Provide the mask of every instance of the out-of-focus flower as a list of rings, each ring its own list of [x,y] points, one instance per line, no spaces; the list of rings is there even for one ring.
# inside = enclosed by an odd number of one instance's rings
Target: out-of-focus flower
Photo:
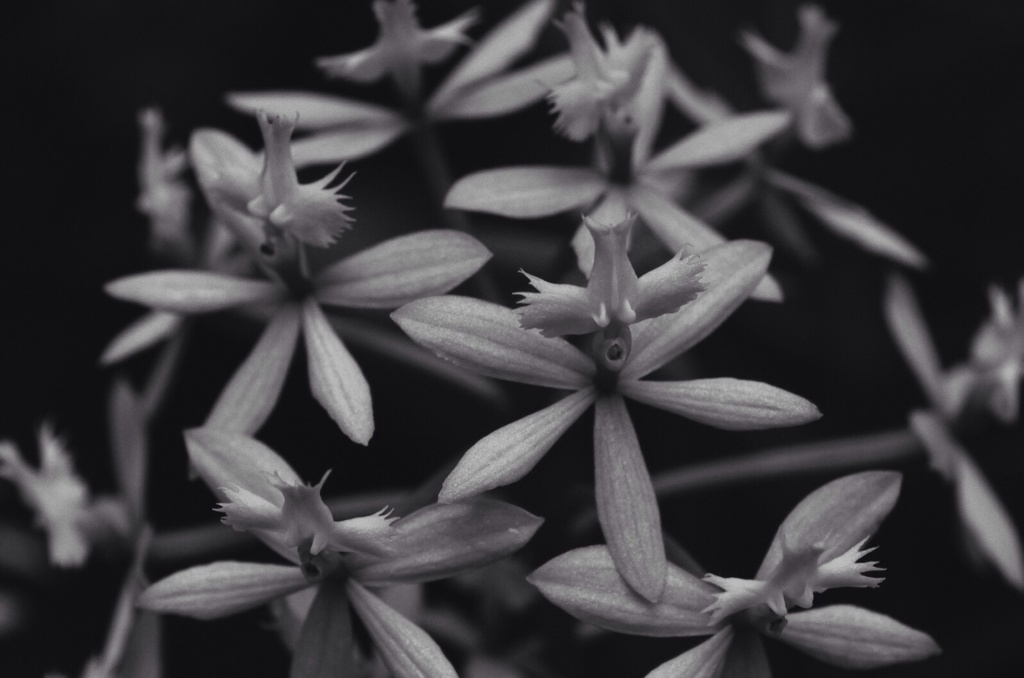
[[[270,321],[257,344],[220,395],[206,423],[214,428],[253,433],[267,420],[279,396],[300,332],[305,340],[311,390],[346,435],[360,444],[367,444],[374,430],[370,389],[360,369],[331,326],[320,305],[362,308],[394,308],[421,296],[444,293],[474,274],[491,255],[475,238],[452,230],[432,230],[396,237],[338,261],[311,275],[300,250],[303,242],[323,242],[348,224],[348,216],[323,181],[311,186],[298,186],[288,155],[286,138],[291,124],[262,115],[262,128],[268,147],[265,163],[235,138],[216,130],[199,130],[193,135],[190,151],[199,180],[216,215],[234,231],[270,279],[259,280],[206,271],[155,271],[108,282],[107,292],[117,298],[140,303],[162,312],[196,314],[251,306],[269,307]]]
[[[336,523],[322,519],[318,493],[308,491],[290,466],[279,455],[252,438],[203,428],[185,434],[191,462],[200,476],[217,493],[233,522],[240,511],[252,520],[233,523],[248,530],[293,564],[289,565],[221,562],[190,568],[159,581],[142,593],[139,605],[146,609],[204,619],[218,618],[258,606],[313,586],[318,588],[294,647],[292,674],[316,678],[341,675],[356,664],[356,648],[351,631],[350,606],[359,615],[384,663],[395,676],[456,676],[453,669],[431,637],[383,601],[370,587],[441,579],[492,562],[519,549],[532,537],[542,520],[504,502],[481,500],[449,505],[433,504],[392,522],[379,515]],[[282,488],[299,488],[302,499],[292,507]],[[325,527],[324,549],[314,555],[312,546]],[[303,536],[299,547],[292,546],[293,526]],[[344,538],[334,539],[343,525]],[[236,488],[231,496],[223,488]]]
[[[798,12],[800,31],[797,43],[791,52],[783,53],[757,35],[746,31],[741,34],[741,42],[755,59],[762,92],[768,99],[793,111],[797,136],[807,146],[817,149],[846,140],[851,133],[851,123],[836,101],[825,78],[825,65],[828,48],[837,30],[837,25],[826,17],[821,7],[814,5],[803,5]]]
[[[138,168],[139,194],[136,207],[150,219],[150,246],[154,251],[186,258],[192,256],[195,246],[193,237],[189,230],[191,193],[181,176],[188,164],[186,152],[176,147],[163,151],[164,121],[159,109],[147,108],[139,113],[138,119],[142,135],[142,144]]]
[[[952,430],[971,403],[979,400],[1004,421],[1011,410],[1006,403],[1016,403],[1017,381],[1012,381],[1012,401],[1007,398],[1005,374],[1020,368],[1011,365],[1021,359],[1005,349],[1020,341],[1020,323],[1012,320],[1005,297],[993,296],[993,318],[984,324],[975,339],[971,361],[946,370],[942,369],[937,352],[911,288],[903,278],[892,278],[889,283],[885,299],[886,318],[896,343],[917,377],[930,403],[930,409],[915,410],[910,415],[911,427],[928,454],[931,467],[954,485],[959,518],[970,544],[1015,588],[1024,590],[1024,557],[1020,540],[1009,514],[982,472],[956,438]],[[1011,367],[1000,367],[1002,361],[995,358],[1010,360]]]
[[[667,382],[642,379],[706,337],[746,299],[765,274],[771,250],[760,242],[734,241],[711,249],[701,255],[703,292],[679,310],[631,324],[612,323],[594,336],[589,354],[562,340],[523,327],[517,312],[485,301],[455,296],[427,298],[400,307],[391,316],[408,335],[443,358],[484,375],[573,392],[545,409],[507,425],[482,439],[469,450],[444,482],[439,498],[443,502],[457,501],[522,478],[593,403],[596,407],[594,435],[598,516],[618,568],[633,588],[650,601],[660,599],[665,583],[666,563],[657,504],[624,396],[719,428],[745,430],[802,424],[820,417],[819,411],[805,399],[764,383],[726,378]],[[691,295],[693,288],[692,274],[677,282]]]
[[[572,59],[565,53],[510,72],[509,67],[531,49],[554,7],[554,0],[532,0],[494,27],[449,74],[424,102],[419,96],[420,64],[434,64],[448,57],[457,45],[468,43],[464,32],[477,18],[473,11],[433,29],[421,29],[416,21],[414,4],[408,0],[378,0],[373,6],[382,30],[374,46],[354,53],[321,58],[317,62],[328,76],[368,82],[390,74],[396,81],[410,110],[402,111],[333,95],[290,91],[228,94],[228,104],[244,112],[254,113],[263,110],[290,117],[297,115],[297,129],[313,133],[291,144],[296,164],[300,167],[318,163],[332,163],[371,155],[420,125],[451,120],[488,118],[515,112],[543,98],[549,92],[548,83],[560,82],[573,75]]]
[[[1017,309],[1014,310],[1011,298],[1003,289],[993,286],[989,291],[991,314],[979,329],[972,342],[969,366],[977,375],[976,390],[991,413],[1003,422],[1009,424],[1017,421],[1019,410],[1019,391],[1021,379],[1024,375],[1024,277],[1018,283]]]
[[[813,592],[833,587],[871,585],[872,579],[862,575],[873,564],[856,562],[862,543],[872,535],[894,504],[899,493],[900,475],[892,472],[866,472],[834,480],[810,494],[784,519],[754,580],[724,580],[709,574],[704,581],[672,564],[668,566],[665,593],[655,605],[636,595],[616,571],[609,549],[599,546],[577,549],[553,559],[528,577],[547,599],[581,620],[612,631],[657,637],[713,635],[711,639],[654,669],[647,678],[682,676],[704,678],[731,674],[728,667],[743,666],[749,676],[771,675],[758,632],[774,637],[828,663],[847,668],[868,668],[924,659],[940,652],[933,638],[884,615],[846,604],[790,613],[790,605],[809,606]]]

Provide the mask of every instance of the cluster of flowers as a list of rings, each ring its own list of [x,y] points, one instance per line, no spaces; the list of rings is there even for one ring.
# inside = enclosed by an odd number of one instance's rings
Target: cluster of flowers
[[[654,636],[705,636],[710,638],[650,671],[648,677],[768,676],[763,634],[841,667],[863,668],[924,659],[940,651],[930,636],[879,613],[847,604],[811,609],[815,594],[839,587],[878,587],[865,545],[897,502],[902,476],[894,471],[866,471],[838,478],[811,493],[784,519],[753,579],[719,576],[677,559],[666,546],[656,495],[626,398],[722,430],[757,430],[806,424],[821,415],[807,399],[766,383],[731,377],[667,380],[652,376],[708,336],[748,299],[782,302],[783,289],[768,271],[772,248],[761,241],[726,239],[712,224],[751,204],[796,255],[813,258],[791,209],[798,204],[836,234],[901,266],[924,267],[922,252],[861,207],[772,166],[771,143],[823,148],[848,138],[852,126],[824,80],[825,55],[837,27],[814,5],[800,8],[800,40],[786,53],[752,32],[742,34],[770,109],[741,113],[687,81],[656,31],[640,27],[623,37],[607,25],[594,34],[580,3],[555,20],[569,51],[516,69],[554,13],[553,0],[531,0],[483,36],[428,97],[422,91],[421,67],[446,60],[464,44],[479,15],[473,11],[432,29],[419,26],[411,0],[375,0],[380,37],[367,49],[317,60],[326,76],[364,84],[390,77],[402,98],[401,111],[321,93],[231,93],[228,103],[255,116],[264,141],[259,153],[219,129],[195,130],[186,151],[163,148],[163,120],[155,109],[141,113],[140,208],[151,220],[152,248],[180,265],[110,281],[107,294],[151,309],[112,341],[101,360],[112,365],[163,342],[163,357],[143,391],[118,380],[111,397],[111,435],[119,493],[93,498],[50,425],[39,430],[40,468],[32,468],[11,443],[0,444],[0,474],[15,483],[47,532],[52,563],[75,567],[110,540],[132,543],[134,555],[105,648],[82,675],[125,678],[158,675],[159,613],[213,619],[270,603],[292,657],[291,676],[454,676],[456,670],[424,627],[432,625],[412,585],[449,577],[501,560],[527,544],[543,519],[483,493],[521,480],[592,406],[596,512],[605,543],[559,554],[527,577],[546,599],[583,621],[614,632]],[[387,309],[400,331],[445,363],[381,340],[378,351],[459,380],[466,373],[555,389],[558,399],[473,443],[431,496],[399,497],[397,510],[360,501],[324,502],[321,482],[308,486],[286,460],[254,438],[276,406],[301,335],[311,392],[349,440],[368,446],[375,430],[371,386],[341,338],[362,335],[337,309]],[[492,167],[441,187],[444,207],[523,219],[567,213],[584,215],[571,244],[586,285],[548,281],[525,272],[529,286],[514,309],[485,298],[488,252],[459,215],[444,229],[409,232],[319,266],[310,250],[333,247],[354,226],[343,163],[381,150],[404,134],[418,135],[431,163],[433,124],[509,114],[547,99],[556,134],[593,147],[593,166]],[[258,341],[221,391],[202,426],[185,432],[190,469],[215,493],[224,524],[256,536],[288,564],[222,561],[190,567],[149,585],[143,573],[155,538],[146,520],[147,435],[194,316],[228,310],[266,323]],[[910,425],[937,471],[954,483],[967,536],[1013,587],[1024,590],[1021,547],[1010,517],[956,436],[967,415],[985,408],[1003,423],[1018,419],[1017,388],[1024,369],[1024,315],[1001,290],[992,291],[992,317],[978,333],[968,363],[942,371],[907,282],[893,278],[885,302],[895,339],[923,384],[931,408],[910,414]],[[692,134],[655,149],[667,105],[697,124]],[[696,200],[692,178],[701,168],[734,165],[730,178]],[[210,213],[208,223],[194,224],[190,167]],[[328,163],[338,165],[315,182],[299,183],[298,169]],[[477,657],[462,675],[499,675],[494,665]],[[634,267],[637,251],[662,252],[641,276]],[[447,293],[474,281],[483,292],[475,297]],[[371,642],[353,631],[353,610]]]

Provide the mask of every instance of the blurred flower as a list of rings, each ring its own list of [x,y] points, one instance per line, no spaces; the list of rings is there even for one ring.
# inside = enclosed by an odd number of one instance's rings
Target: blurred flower
[[[190,212],[191,192],[180,176],[188,166],[187,156],[182,149],[174,147],[166,151],[161,147],[164,133],[164,119],[157,108],[147,108],[139,112],[138,120],[142,133],[142,144],[138,168],[139,194],[136,205],[138,210],[146,215],[150,222],[150,248],[155,251],[183,258],[193,257],[195,245],[190,229]]]
[[[800,32],[796,46],[789,54],[781,52],[758,35],[748,32],[741,33],[741,43],[755,59],[762,91],[769,100],[784,106],[794,113],[796,135],[807,146],[818,149],[847,139],[851,133],[851,123],[836,101],[825,79],[825,62],[829,46],[837,30],[837,24],[828,20],[821,7],[814,5],[803,5],[798,12]]]
[[[770,248],[760,243],[739,240],[710,249],[701,255],[703,292],[679,310],[631,324],[610,323],[593,337],[589,354],[562,340],[522,327],[519,313],[481,300],[454,296],[427,298],[405,305],[391,316],[409,336],[441,357],[480,374],[573,392],[555,404],[495,431],[472,446],[445,481],[438,499],[444,502],[456,501],[522,478],[593,403],[596,407],[594,435],[598,516],[616,563],[626,580],[647,600],[658,601],[664,588],[666,565],[659,514],[651,482],[623,396],[723,429],[748,430],[807,423],[821,416],[812,403],[765,383],[725,378],[667,382],[642,379],[706,337],[744,301],[764,275],[770,258]],[[680,262],[685,273],[679,283],[688,299],[694,291],[693,265]],[[665,314],[677,300],[657,310]],[[606,275],[595,265],[595,274]]]
[[[862,576],[874,564],[856,563],[862,543],[873,534],[898,499],[900,475],[892,472],[867,472],[839,478],[811,493],[783,520],[754,580],[726,580],[709,574],[704,581],[672,564],[668,565],[665,592],[655,605],[636,595],[617,573],[609,550],[601,545],[579,549],[560,555],[534,572],[529,579],[549,600],[581,620],[612,631],[657,637],[714,635],[710,639],[648,673],[648,678],[690,677],[711,678],[744,667],[743,675],[758,676],[771,675],[758,632],[778,639],[828,663],[847,668],[868,668],[924,659],[940,652],[932,638],[883,615],[852,605],[837,605],[789,614],[790,605],[810,606],[813,592],[840,586],[869,586],[878,581]]]
[[[989,411],[1003,423],[1009,424],[1017,421],[1019,410],[1019,391],[1021,379],[1024,375],[1024,277],[1018,283],[1018,295],[1016,312],[1008,294],[1000,288],[993,286],[989,291],[991,314],[976,333],[971,346],[970,367],[977,375],[976,390],[984,400]]]
[[[187,569],[159,581],[142,593],[139,605],[146,609],[207,619],[227,616],[314,586],[318,589],[295,644],[292,674],[314,678],[343,675],[357,663],[349,609],[350,605],[360,617],[385,665],[397,676],[425,675],[455,676],[451,665],[428,635],[370,591],[370,587],[435,580],[490,563],[521,548],[532,536],[542,521],[517,507],[496,501],[478,500],[456,504],[428,506],[393,522],[378,515],[336,523],[325,517],[317,489],[304,486],[293,469],[276,453],[252,438],[201,428],[185,434],[190,460],[200,476],[218,495],[231,523],[248,530],[293,564],[283,565],[223,561]],[[320,537],[324,549],[314,554],[313,546]]]
[[[416,23],[414,4],[408,0],[379,0],[372,5],[382,28],[376,44],[358,52],[318,59],[317,64],[330,76],[368,83],[389,74],[395,79],[409,112],[325,94],[290,91],[228,94],[228,104],[243,112],[254,113],[263,110],[292,118],[297,115],[296,128],[313,133],[291,144],[297,167],[363,157],[374,153],[420,125],[451,120],[488,118],[515,112],[543,98],[548,91],[547,83],[561,81],[572,75],[572,61],[568,55],[559,55],[511,72],[508,67],[530,50],[555,6],[553,0],[531,0],[492,29],[447,76],[428,99],[421,101],[419,91],[421,63],[436,63],[448,57],[457,45],[468,43],[464,32],[477,18],[474,10],[438,27],[424,30]]]

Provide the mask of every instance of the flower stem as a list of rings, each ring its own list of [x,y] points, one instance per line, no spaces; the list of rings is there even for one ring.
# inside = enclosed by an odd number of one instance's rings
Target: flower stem
[[[141,395],[142,410],[147,424],[153,420],[161,407],[164,403],[177,374],[186,343],[191,332],[191,320],[186,318],[179,330],[164,346],[148,379]]]

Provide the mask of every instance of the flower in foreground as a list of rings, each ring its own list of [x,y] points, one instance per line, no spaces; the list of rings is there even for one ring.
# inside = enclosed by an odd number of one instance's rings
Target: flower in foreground
[[[200,429],[185,433],[191,464],[222,501],[225,522],[254,534],[292,564],[284,565],[222,561],[181,571],[153,584],[142,594],[139,604],[146,609],[210,620],[250,609],[314,586],[317,591],[296,643],[290,675],[316,678],[349,674],[357,659],[349,607],[361,618],[381,658],[395,677],[455,677],[455,671],[428,634],[386,604],[371,588],[394,584],[432,581],[487,564],[516,551],[531,538],[542,520],[507,503],[481,499],[452,505],[434,504],[397,519],[380,514],[335,522],[319,496],[319,486],[307,487],[282,457],[252,438],[210,429]]]
[[[624,396],[703,423],[726,429],[747,430],[799,424],[818,419],[820,412],[806,400],[765,383],[725,378],[678,381],[654,381],[642,379],[706,337],[744,301],[765,274],[771,249],[761,243],[737,241],[715,247],[700,256],[702,292],[691,302],[693,266],[686,258],[674,259],[665,271],[683,271],[684,298],[673,298],[674,285],[666,285],[659,295],[647,297],[668,303],[658,316],[629,325],[616,321],[595,334],[589,354],[558,337],[548,337],[521,325],[522,318],[531,318],[531,306],[521,313],[481,300],[455,296],[424,298],[401,307],[391,316],[410,337],[443,358],[484,375],[572,392],[556,403],[492,433],[472,446],[445,481],[438,499],[443,502],[457,501],[515,481],[524,476],[591,405],[596,405],[594,435],[598,515],[614,560],[629,584],[648,600],[659,600],[665,584],[666,561],[655,497]],[[544,313],[548,322],[535,323],[542,330],[564,332],[563,321]],[[604,298],[608,320],[625,307]],[[584,322],[595,322],[587,309],[581,309]],[[667,310],[686,303],[673,314]],[[662,284],[670,280],[656,276]]]
[[[972,457],[957,440],[953,432],[972,402],[980,402],[1003,421],[1016,417],[1017,379],[1006,381],[1004,376],[1018,368],[1013,365],[1021,356],[1006,348],[1020,345],[1024,323],[1013,319],[1005,296],[993,292],[993,317],[983,325],[975,338],[970,362],[942,370],[934,344],[910,285],[903,278],[892,278],[886,291],[885,310],[890,329],[901,351],[917,377],[930,403],[930,408],[911,411],[909,424],[928,454],[931,467],[954,485],[959,519],[970,543],[1015,589],[1024,590],[1024,551],[1010,515]],[[1011,366],[1003,368],[998,357],[1004,358]]]
[[[762,92],[770,101],[784,106],[794,113],[796,135],[807,146],[817,149],[846,140],[851,132],[851,123],[836,101],[825,78],[825,63],[829,46],[837,30],[837,25],[826,17],[821,7],[814,5],[803,5],[798,11],[800,33],[794,49],[788,53],[783,53],[756,34],[744,31],[741,35],[741,43],[755,59]]]
[[[199,180],[216,215],[233,230],[268,278],[260,281],[216,272],[168,270],[133,275],[108,283],[106,290],[112,296],[162,311],[185,314],[199,314],[229,309],[259,307],[270,308],[270,321],[252,352],[237,370],[215,404],[206,424],[216,428],[254,434],[270,415],[280,393],[300,332],[305,342],[312,393],[351,440],[367,445],[374,428],[369,385],[320,306],[392,309],[420,296],[444,293],[474,274],[491,255],[475,238],[452,230],[430,230],[393,238],[338,261],[311,275],[305,265],[303,245],[326,245],[349,225],[348,208],[328,185],[338,170],[315,184],[299,185],[289,151],[290,121],[264,114],[259,117],[267,148],[264,161],[230,135],[212,129],[194,132],[190,152]]]
[[[573,74],[569,55],[559,55],[507,73],[509,66],[530,50],[555,6],[553,0],[534,0],[525,4],[490,31],[447,76],[428,99],[421,102],[419,92],[420,64],[436,63],[448,57],[457,45],[468,43],[463,31],[476,19],[473,11],[441,26],[424,30],[417,24],[410,0],[376,1],[373,6],[382,30],[374,46],[357,52],[320,58],[317,62],[328,76],[366,83],[389,75],[393,76],[408,106],[416,110],[415,114],[337,96],[303,92],[234,93],[227,96],[230,105],[249,114],[264,110],[290,116],[298,111],[298,130],[313,132],[291,146],[298,166],[358,158],[374,153],[419,125],[450,120],[487,118],[512,113],[542,99],[548,90],[544,83],[561,81]]]
[[[708,640],[651,671],[647,678],[714,678],[721,675],[771,676],[758,632],[791,645],[831,665],[862,669],[924,659],[940,652],[932,638],[889,617],[853,605],[837,605],[789,613],[790,606],[810,607],[814,593],[842,586],[874,586],[881,580],[863,574],[875,569],[873,563],[858,563],[864,541],[871,537],[896,502],[901,477],[895,472],[866,472],[839,478],[811,493],[783,520],[754,580],[726,579],[707,574],[703,580],[674,565],[668,565],[665,593],[655,605],[636,595],[617,573],[610,553],[603,545],[578,549],[557,557],[534,572],[528,579],[552,602],[583,621],[614,631],[655,637],[712,635]]]

